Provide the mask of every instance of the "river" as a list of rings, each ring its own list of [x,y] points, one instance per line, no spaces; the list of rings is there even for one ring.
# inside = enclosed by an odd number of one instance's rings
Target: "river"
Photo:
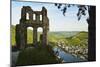
[[[58,56],[65,62],[78,62],[85,61],[87,60],[83,60],[70,54],[65,52],[61,49],[58,47],[54,47],[53,49],[56,54],[56,51],[58,51]]]

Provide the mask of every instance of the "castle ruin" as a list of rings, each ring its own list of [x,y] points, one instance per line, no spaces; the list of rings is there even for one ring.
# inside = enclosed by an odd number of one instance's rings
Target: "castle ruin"
[[[28,27],[32,27],[33,29],[33,46],[37,45],[38,41],[37,40],[38,34],[37,30],[40,26],[43,30],[43,31],[40,37],[41,43],[44,47],[45,46],[48,44],[48,39],[47,41],[48,37],[47,39],[47,34],[49,30],[49,20],[47,16],[47,11],[45,7],[44,8],[43,6],[41,11],[33,11],[30,6],[23,6],[23,8],[21,10],[21,16],[20,23],[16,25],[16,36],[15,37],[17,46],[19,49],[23,49],[27,47],[27,29]]]

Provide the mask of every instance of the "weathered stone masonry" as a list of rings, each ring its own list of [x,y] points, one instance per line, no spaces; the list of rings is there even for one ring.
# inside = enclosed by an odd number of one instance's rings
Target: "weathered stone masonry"
[[[41,42],[43,46],[46,46],[48,43],[47,39],[47,35],[49,28],[49,20],[47,16],[47,11],[45,7],[44,8],[43,6],[41,11],[33,11],[30,6],[23,6],[23,8],[21,10],[21,15],[20,24],[17,24],[16,27],[16,38],[15,36],[16,40],[16,43],[18,48],[21,49],[25,49],[23,48],[27,47],[27,29],[28,27],[32,27],[33,29],[33,42],[34,40],[33,44],[34,46],[37,45],[37,34],[38,36],[37,31],[38,27],[39,27],[43,28],[43,32],[40,37]]]

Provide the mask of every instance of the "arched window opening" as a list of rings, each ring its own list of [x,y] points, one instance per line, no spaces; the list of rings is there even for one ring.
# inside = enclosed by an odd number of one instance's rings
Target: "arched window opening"
[[[42,21],[42,15],[40,15],[40,21]]]
[[[33,20],[36,20],[36,14],[33,14]]]
[[[29,13],[26,13],[26,19],[29,20]]]

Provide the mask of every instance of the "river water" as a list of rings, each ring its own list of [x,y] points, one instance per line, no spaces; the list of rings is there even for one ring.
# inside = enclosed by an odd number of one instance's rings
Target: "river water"
[[[61,49],[58,47],[56,47],[53,49],[56,54],[56,51],[58,51],[58,56],[65,62],[78,62],[85,61],[87,60],[83,60],[70,54],[65,52]]]

